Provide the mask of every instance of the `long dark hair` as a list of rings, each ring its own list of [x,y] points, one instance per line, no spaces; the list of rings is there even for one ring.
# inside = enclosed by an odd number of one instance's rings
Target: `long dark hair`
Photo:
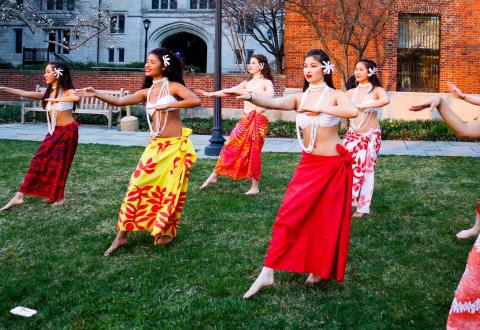
[[[162,47],[154,49],[149,53],[154,55],[161,61],[162,67],[162,76],[173,82],[177,82],[183,85],[185,85],[183,76],[184,72],[184,64],[182,60],[178,57],[170,50]],[[142,87],[142,89],[151,87],[153,83],[153,77],[145,77]],[[169,58],[169,65],[165,65],[163,58],[166,54]]]
[[[322,64],[324,64],[321,62],[329,62],[330,60],[328,55],[323,51],[319,49],[309,49],[304,55],[304,60],[309,57],[313,57],[316,61]],[[335,89],[332,78],[333,72],[328,73],[330,74],[324,74],[324,80],[325,82],[330,88]],[[303,91],[304,91],[309,87],[309,83],[305,78],[304,80],[304,84]]]
[[[273,83],[273,77],[271,71],[271,69],[269,65],[268,60],[265,55],[259,54],[255,54],[250,57],[257,59],[257,60],[259,64],[263,64],[263,68],[261,71],[261,73],[265,79],[271,80]],[[252,79],[253,77],[254,76],[250,74],[250,78],[248,79]]]
[[[57,79],[58,81],[57,86],[54,97],[57,98],[60,90],[65,91],[65,90],[74,89],[73,83],[71,78],[70,71],[68,67],[65,63],[61,62],[49,62],[48,65],[52,66],[52,70],[58,69],[61,73]],[[50,94],[53,88],[51,84],[49,84],[44,94],[42,104],[42,106],[45,110],[47,103],[44,99],[50,98]],[[73,107],[75,108],[76,103]]]
[[[369,72],[372,70],[377,70],[377,64],[372,60],[366,59],[362,59],[355,64],[357,65],[360,63],[364,64],[367,69],[367,72],[371,73]],[[378,87],[382,87],[382,85],[379,79],[377,74],[379,72],[377,71],[377,73],[370,75],[372,76],[368,77],[368,81],[372,84],[373,88],[369,92],[369,93],[373,91],[374,88]],[[359,85],[354,75],[347,80],[346,86],[347,90],[355,88]]]

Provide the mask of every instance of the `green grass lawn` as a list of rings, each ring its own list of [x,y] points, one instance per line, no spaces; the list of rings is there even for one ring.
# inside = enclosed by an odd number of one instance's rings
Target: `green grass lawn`
[[[147,233],[131,234],[129,244],[107,258],[101,255],[114,238],[117,213],[130,176],[143,149],[80,144],[72,168],[66,190],[68,201],[63,207],[53,208],[42,199],[27,198],[24,205],[0,215],[0,329],[163,329],[167,328],[260,329],[274,328],[303,329],[443,329],[455,289],[464,270],[465,260],[474,240],[463,242],[455,238],[456,232],[472,224],[477,200],[480,194],[480,160],[468,158],[432,157],[380,157],[372,215],[352,224],[350,256],[345,280],[341,285],[331,280],[309,288],[304,285],[305,275],[277,272],[277,284],[247,302],[240,297],[259,273],[270,236],[272,224],[289,180],[299,158],[298,154],[264,154],[262,193],[256,197],[242,195],[249,187],[249,181],[234,182],[224,179],[205,192],[197,189],[212,169],[215,160],[199,160],[193,168],[186,206],[177,239],[168,247],[156,247]],[[19,187],[29,163],[39,143],[1,140],[0,145],[0,166],[1,204],[6,203]],[[19,305],[37,309],[39,314],[30,319],[11,315],[8,310]]]

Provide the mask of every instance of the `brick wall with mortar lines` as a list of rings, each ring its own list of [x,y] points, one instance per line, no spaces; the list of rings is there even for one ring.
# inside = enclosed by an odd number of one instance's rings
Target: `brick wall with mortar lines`
[[[459,0],[445,1],[428,0],[419,2],[411,0],[398,0],[395,12],[387,25],[383,34],[369,45],[365,57],[371,58],[379,62],[380,76],[385,87],[389,90],[396,90],[397,53],[398,13],[408,13],[440,15],[440,85],[439,91],[446,91],[446,82],[451,81],[457,83],[468,93],[480,93],[479,79],[480,73],[480,68],[477,64],[480,58],[480,24],[480,1]],[[303,53],[311,48],[322,48],[313,30],[301,16],[287,8],[285,24],[285,63],[286,87],[298,88],[303,81]],[[340,51],[340,47],[330,40],[329,44],[334,51]],[[340,86],[340,75],[336,72],[334,78],[336,86]]]
[[[75,87],[79,88],[91,86],[97,89],[116,90],[123,88],[130,91],[136,91],[140,89],[143,81],[144,75],[140,72],[105,72],[83,71],[72,71],[72,79]],[[44,87],[43,72],[39,71],[13,70],[0,70],[0,86],[6,86],[31,91],[35,90],[37,84]],[[210,74],[185,75],[185,82],[187,87],[193,91],[197,89],[212,91],[214,84],[214,77]],[[226,88],[234,86],[242,82],[243,80],[248,79],[248,75],[232,74],[226,74],[222,76],[222,87]],[[222,98],[222,107],[228,108],[239,109],[243,108],[243,102],[234,99],[229,97]],[[280,75],[274,75],[274,81],[275,91],[277,96],[282,95],[285,87],[285,77]],[[0,101],[19,101],[19,97],[4,93],[0,93]],[[213,105],[213,98],[202,98],[202,106],[211,108]]]

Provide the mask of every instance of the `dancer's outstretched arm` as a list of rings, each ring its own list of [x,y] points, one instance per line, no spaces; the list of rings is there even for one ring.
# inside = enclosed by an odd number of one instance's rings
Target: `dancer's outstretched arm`
[[[183,85],[176,82],[171,84],[170,90],[173,95],[180,99],[180,101],[175,102],[165,105],[165,109],[172,108],[191,108],[196,107],[201,105],[201,100],[196,95]],[[160,107],[158,110],[162,110]]]
[[[316,114],[323,113],[331,115],[342,118],[352,118],[358,116],[358,109],[348,96],[343,92],[335,90],[332,93],[334,97],[334,105],[323,105],[319,108],[307,109],[306,108],[296,110],[299,112],[304,112],[309,113],[313,115]]]
[[[46,101],[55,102],[76,102],[80,101],[80,97],[74,94],[74,90],[72,89],[70,90],[64,91],[63,95],[57,98],[47,98]]]
[[[479,96],[475,96],[463,93],[459,88],[452,83],[451,82],[447,82],[447,84],[449,91],[454,97],[459,98],[469,103],[476,105],[480,105],[480,98]]]
[[[420,111],[424,109],[432,109],[436,108],[447,125],[453,130],[456,135],[460,137],[464,137],[473,138],[480,137],[480,121],[474,121],[465,123],[453,112],[444,99],[439,96],[435,96],[435,97],[428,101],[424,103],[410,107],[410,111]]]
[[[207,92],[200,89],[196,89],[195,91],[198,95],[206,97],[223,97],[229,95],[224,92],[229,91],[237,91],[244,90],[246,86],[247,81],[243,81],[243,82],[237,85],[230,88],[224,89],[217,91],[211,92]]]
[[[25,91],[20,89],[16,89],[3,86],[0,86],[0,92],[4,92],[15,95],[31,99],[39,100],[43,99],[43,97],[45,93],[43,92],[33,92]]]
[[[274,97],[275,95],[274,85],[273,84],[271,80],[265,80],[265,90],[243,90],[245,91],[253,93],[257,95],[269,97]],[[257,111],[261,111],[266,110],[266,108],[257,106],[256,109]]]
[[[140,90],[133,94],[122,97],[117,97],[112,95],[108,95],[98,92],[95,88],[91,87],[80,89],[76,89],[74,93],[76,96],[83,97],[95,97],[109,104],[116,106],[122,106],[133,105],[142,103],[146,100],[147,94],[147,90],[145,89]]]
[[[386,92],[383,88],[379,87],[376,87],[372,92],[377,98],[378,99],[363,102],[359,104],[356,104],[357,107],[361,109],[380,107],[382,107],[390,103],[390,100]]]
[[[283,97],[276,98],[260,95],[255,94],[247,91],[225,91],[225,94],[231,96],[236,96],[237,99],[241,100],[248,101],[258,106],[265,108],[279,110],[287,111],[296,110],[300,101],[302,94],[294,94]]]

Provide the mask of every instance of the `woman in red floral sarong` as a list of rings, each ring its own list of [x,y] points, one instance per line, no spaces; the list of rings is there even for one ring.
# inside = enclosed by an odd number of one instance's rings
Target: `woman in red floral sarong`
[[[296,120],[298,138],[304,152],[288,186],[273,227],[272,237],[266,255],[263,269],[256,280],[244,295],[245,299],[250,298],[264,287],[271,286],[274,281],[274,270],[308,273],[307,284],[313,284],[325,279],[343,280],[347,260],[350,232],[352,179],[351,156],[342,145],[338,132],[339,118],[350,118],[357,115],[357,108],[345,94],[334,89],[332,78],[333,67],[326,53],[316,48],[306,53],[304,59],[304,93],[295,94],[280,98],[273,98],[246,92],[227,92],[259,106],[287,111],[294,110],[298,112]],[[300,129],[303,134],[303,143],[300,136]]]
[[[473,330],[480,329],[480,237],[477,237],[476,241],[469,255],[465,271],[455,292],[455,296],[452,303],[447,322],[447,329],[452,330]],[[480,121],[465,122],[460,119],[451,109],[442,97],[436,96],[427,102],[410,108],[411,111],[418,111],[429,108],[431,110],[436,108],[444,121],[454,132],[457,136],[473,138],[480,137]],[[453,96],[475,105],[480,105],[480,97],[466,94],[454,85],[448,82],[449,90]],[[480,202],[477,206],[476,222],[474,226],[467,230],[460,231],[457,235],[458,238],[463,239],[479,235],[480,229]]]
[[[73,94],[74,89],[68,67],[64,63],[52,62],[46,66],[44,77],[47,88],[45,92],[32,92],[0,86],[0,92],[4,92],[35,100],[43,100],[42,105],[47,112],[48,132],[32,160],[21,187],[15,195],[1,210],[5,210],[24,202],[24,194],[48,199],[54,207],[65,203],[64,191],[70,167],[74,157],[78,143],[78,125],[73,118],[72,113],[79,98]]]
[[[350,126],[344,138],[344,146],[352,155],[353,178],[352,195],[352,200],[357,209],[352,217],[359,218],[366,214],[370,213],[370,206],[374,188],[374,184],[375,168],[380,148],[381,138],[381,130],[377,115],[378,110],[389,103],[389,99],[386,92],[382,87],[377,75],[377,66],[375,62],[367,59],[363,59],[356,64],[354,75],[349,80],[347,84],[347,94],[355,104],[359,111],[359,115],[355,118],[350,119]]]
[[[268,129],[269,122],[265,114],[265,108],[256,106],[248,101],[244,101],[244,111],[240,120],[232,131],[229,139],[222,149],[213,172],[202,185],[201,189],[205,188],[210,184],[216,183],[219,175],[228,177],[235,180],[244,179],[251,179],[252,183],[251,188],[244,194],[251,195],[259,193],[259,184],[261,173],[261,151],[263,147]],[[251,92],[257,95],[274,96],[274,92],[273,79],[267,58],[263,55],[257,54],[252,56],[249,65],[250,79],[238,85],[231,88],[214,92],[207,92],[200,90],[196,90],[199,95],[207,97],[221,97],[226,96],[225,91],[239,91],[243,90]]]

